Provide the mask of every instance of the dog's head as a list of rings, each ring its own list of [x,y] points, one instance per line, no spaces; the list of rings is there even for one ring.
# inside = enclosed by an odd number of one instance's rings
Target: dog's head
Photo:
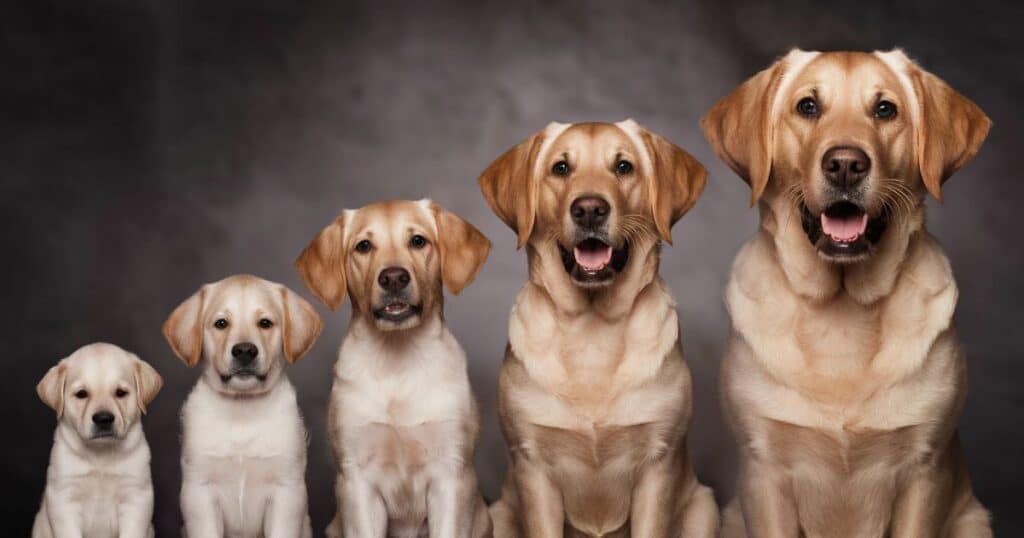
[[[280,376],[284,362],[294,363],[310,349],[321,331],[320,317],[310,304],[285,286],[248,275],[236,275],[204,286],[174,310],[164,324],[163,333],[175,354],[191,367],[205,357],[209,363],[204,373],[210,385],[221,392],[233,395],[252,395],[264,393],[274,386]]]
[[[133,354],[111,344],[96,343],[82,347],[50,369],[37,386],[37,392],[42,401],[55,410],[59,420],[73,428],[81,439],[88,444],[112,443],[124,438],[162,387],[162,378],[151,366]]]
[[[453,293],[458,294],[474,279],[489,253],[490,243],[477,229],[463,219],[428,200],[379,202],[354,210],[345,210],[315,237],[296,260],[296,267],[306,285],[314,295],[332,309],[340,307],[347,292],[351,298],[355,312],[372,320],[372,325],[383,332],[416,328],[424,318],[440,315],[443,301],[442,283]]]
[[[798,213],[806,235],[822,257],[835,263],[854,263],[868,258],[892,221],[920,212],[926,191],[941,200],[941,184],[975,155],[989,131],[990,121],[975,104],[908,59],[902,51],[878,52],[808,52],[795,50],[721,99],[702,121],[703,132],[719,156],[752,187],[752,203],[764,196],[768,204],[783,203]]]
[[[704,168],[686,152],[630,120],[617,123],[552,124],[503,154],[484,171],[479,180],[484,197],[494,212],[517,233],[519,247],[527,245],[542,255],[558,255],[565,270],[565,276],[578,288],[597,289],[610,286],[627,266],[631,256],[643,255],[661,240],[671,242],[670,228],[695,203],[707,178]]]

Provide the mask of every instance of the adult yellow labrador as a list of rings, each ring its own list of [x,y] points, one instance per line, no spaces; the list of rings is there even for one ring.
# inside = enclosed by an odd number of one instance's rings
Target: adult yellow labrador
[[[903,52],[808,52],[795,50],[718,102],[702,121],[704,133],[719,156],[750,185],[760,209],[760,230],[737,255],[725,296],[733,327],[722,367],[723,404],[740,445],[741,465],[737,499],[725,513],[724,536],[893,537],[990,536],[988,514],[973,495],[958,441],[957,422],[965,396],[965,362],[951,322],[958,292],[947,258],[925,227],[925,194],[941,197],[940,185],[978,152],[991,123],[975,104],[908,59]]]
[[[699,484],[688,461],[686,439],[691,416],[691,380],[679,341],[679,326],[672,298],[658,274],[660,241],[671,241],[670,227],[693,205],[705,184],[706,170],[686,152],[629,120],[617,123],[551,124],[498,158],[479,178],[483,195],[496,214],[517,233],[519,247],[527,247],[529,279],[516,298],[509,324],[509,341],[499,379],[498,407],[502,429],[510,450],[510,467],[500,500],[490,509],[497,537],[628,536],[638,537],[713,536],[718,529],[718,511],[710,489]]]

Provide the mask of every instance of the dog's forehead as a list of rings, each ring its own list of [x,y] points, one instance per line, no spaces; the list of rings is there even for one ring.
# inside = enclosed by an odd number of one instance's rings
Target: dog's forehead
[[[433,233],[436,226],[430,200],[423,199],[419,201],[397,200],[374,203],[354,211],[351,213],[349,225],[353,237],[373,239],[377,241],[397,240],[402,241],[412,232],[419,233]]]
[[[573,124],[569,126],[557,136],[548,148],[548,154],[540,157],[549,160],[564,154],[579,158],[606,158],[613,157],[618,154],[629,155],[636,155],[639,151],[631,136],[616,124],[592,122]]]
[[[125,350],[110,344],[92,344],[78,350],[68,357],[66,378],[68,386],[79,385],[99,387],[112,385],[132,379],[134,371],[133,364],[133,359]]]
[[[872,96],[880,92],[892,92],[901,97],[906,97],[898,75],[889,64],[875,53],[857,52],[827,52],[818,55],[807,63],[799,73],[794,73],[792,88],[797,91],[803,91],[811,87],[819,91],[838,92]]]
[[[206,310],[213,316],[227,311],[237,315],[244,315],[248,313],[270,313],[278,311],[279,296],[275,292],[275,286],[270,282],[248,275],[241,275],[228,278],[213,285],[208,293],[208,302]]]

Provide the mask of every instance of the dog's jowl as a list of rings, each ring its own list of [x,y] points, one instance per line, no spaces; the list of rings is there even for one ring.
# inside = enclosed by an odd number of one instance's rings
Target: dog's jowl
[[[909,60],[901,51],[866,53],[793,51],[719,101],[703,120],[704,133],[719,156],[750,185],[760,212],[760,229],[737,255],[725,296],[732,327],[721,374],[723,405],[740,446],[739,494],[725,514],[724,536],[917,537],[990,537],[988,515],[973,494],[958,440],[957,424],[965,396],[965,359],[951,323],[958,292],[947,258],[925,227],[925,197],[941,198],[941,185],[977,153],[991,122],[976,105]]]

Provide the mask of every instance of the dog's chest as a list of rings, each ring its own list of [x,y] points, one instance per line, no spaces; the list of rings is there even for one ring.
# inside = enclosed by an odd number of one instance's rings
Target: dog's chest
[[[80,476],[67,479],[72,492],[71,499],[79,508],[82,520],[83,536],[117,536],[119,527],[118,508],[126,499],[126,495],[136,495],[141,492],[137,484],[121,475],[97,471],[93,471]]]

